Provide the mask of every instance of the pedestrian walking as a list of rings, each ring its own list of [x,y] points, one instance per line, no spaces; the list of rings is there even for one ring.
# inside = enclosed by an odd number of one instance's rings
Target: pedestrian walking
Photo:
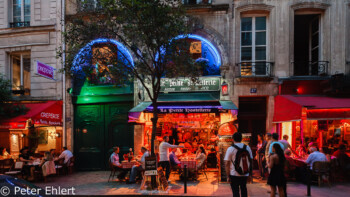
[[[251,175],[252,169],[252,152],[249,146],[241,143],[242,139],[242,135],[239,131],[233,134],[234,144],[227,149],[224,160],[225,162],[225,169],[228,175],[227,179],[230,184],[233,193],[233,197],[247,197],[247,187],[246,187],[248,176]]]
[[[268,167],[272,170],[271,171],[268,178],[267,184],[270,185],[271,189],[271,197],[275,197],[276,191],[276,187],[278,188],[278,192],[280,197],[285,197],[285,193],[284,189],[286,186],[286,180],[284,174],[284,164],[286,159],[285,158],[284,153],[282,148],[278,143],[274,143],[272,146],[272,153],[274,153],[270,155]]]

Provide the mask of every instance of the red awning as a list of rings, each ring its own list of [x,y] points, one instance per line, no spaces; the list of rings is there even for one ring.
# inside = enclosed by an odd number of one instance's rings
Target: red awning
[[[301,120],[302,116],[302,112],[303,108],[306,108],[306,113],[305,115],[307,119],[313,119],[318,120],[325,119],[323,120],[332,119],[346,119],[350,118],[350,98],[336,98],[317,96],[303,96],[283,95],[279,95],[275,97],[275,104],[274,117],[273,122],[279,122],[290,121]]]
[[[63,102],[61,101],[46,101],[48,102],[28,103],[24,104],[26,108],[30,109],[29,110],[25,115],[21,115],[11,119],[5,120],[7,122],[14,123],[18,123],[25,122],[30,118],[31,118],[34,124],[47,125],[56,126],[60,126],[63,124],[62,119],[62,110]]]

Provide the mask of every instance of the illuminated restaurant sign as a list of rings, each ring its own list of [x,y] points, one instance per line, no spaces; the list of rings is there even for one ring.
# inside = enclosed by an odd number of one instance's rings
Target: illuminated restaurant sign
[[[161,113],[226,113],[228,110],[216,108],[214,107],[210,108],[208,107],[204,108],[200,106],[196,107],[192,107],[190,108],[183,106],[185,107],[173,107],[163,108],[165,107],[158,108],[158,112]],[[146,107],[146,112],[151,112],[153,111],[153,107],[148,107],[147,109]]]
[[[190,78],[181,78],[177,79],[163,78],[161,80],[160,91],[163,92],[181,92],[202,91],[220,91],[220,86],[221,88],[220,82],[220,78],[216,77],[199,77],[197,81],[193,82]]]

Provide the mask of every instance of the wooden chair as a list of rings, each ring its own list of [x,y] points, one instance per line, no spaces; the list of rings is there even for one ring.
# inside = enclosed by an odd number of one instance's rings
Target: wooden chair
[[[207,160],[205,160],[203,164],[200,166],[199,167],[197,170],[199,172],[203,173],[208,181],[207,173],[206,175],[207,165]]]
[[[68,174],[69,174],[73,173],[74,169],[75,157],[73,157],[75,156],[71,157],[68,161],[66,165]]]
[[[0,173],[4,173],[9,171],[13,165],[14,164],[14,160],[12,159],[3,159],[5,160],[0,160],[0,166],[1,170]]]
[[[11,171],[5,172],[5,175],[8,175],[18,177],[18,175],[21,175],[23,178],[22,168],[23,170],[24,162],[18,161],[20,162],[15,162],[12,166],[10,170]]]
[[[108,180],[109,183],[110,179],[113,180],[113,178],[114,178],[117,171],[117,170],[113,164],[111,164],[113,163],[109,161],[110,173]]]
[[[325,176],[330,187],[330,162],[314,162],[312,166],[312,174],[318,177],[318,182],[319,188],[321,185],[322,177]]]
[[[61,158],[55,161],[55,166],[57,174],[58,175],[63,174],[64,168],[64,158]]]

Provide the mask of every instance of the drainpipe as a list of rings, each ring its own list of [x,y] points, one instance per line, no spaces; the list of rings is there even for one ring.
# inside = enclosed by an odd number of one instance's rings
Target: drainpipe
[[[63,70],[62,76],[63,84],[62,82],[63,89],[62,87],[63,105],[63,131],[62,142],[63,146],[67,147],[67,142],[66,137],[67,139],[66,130],[66,90],[66,82],[65,71]],[[65,47],[66,49],[65,43],[64,36],[63,38],[62,34],[65,30],[65,0],[61,0],[61,33],[62,51],[63,51],[62,58],[62,64],[64,67],[65,59]]]

